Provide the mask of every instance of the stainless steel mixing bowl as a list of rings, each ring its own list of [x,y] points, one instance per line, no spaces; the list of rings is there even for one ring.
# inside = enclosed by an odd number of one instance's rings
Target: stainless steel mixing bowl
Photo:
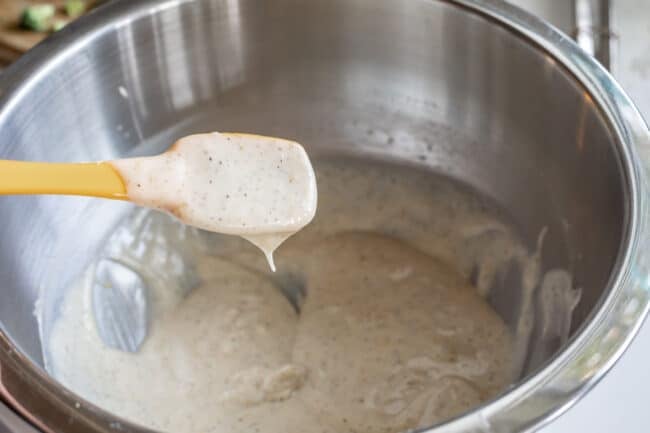
[[[143,141],[168,144],[174,136],[198,130],[241,130],[293,138],[307,144],[312,153],[359,154],[424,166],[472,186],[504,207],[532,245],[543,226],[549,229],[543,252],[543,268],[561,267],[570,270],[584,295],[573,316],[572,339],[537,359],[530,359],[524,376],[499,397],[458,418],[436,427],[436,431],[523,432],[551,419],[592,386],[618,358],[641,323],[648,307],[648,184],[642,154],[649,142],[647,127],[632,104],[608,74],[564,36],[526,14],[497,1],[375,0],[182,0],[122,1],[112,3],[47,40],[0,77],[0,154],[2,158],[66,161],[118,158]],[[40,289],[56,295],[83,269],[113,223],[128,209],[124,204],[75,198],[5,197],[0,202],[0,391],[8,403],[45,431],[76,432],[141,430],[77,398],[43,372],[38,326],[32,311]]]

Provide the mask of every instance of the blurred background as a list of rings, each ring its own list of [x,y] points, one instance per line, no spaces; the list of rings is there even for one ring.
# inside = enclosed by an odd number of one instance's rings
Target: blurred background
[[[0,68],[5,68],[26,51],[52,33],[63,28],[70,22],[102,3],[102,0],[54,0],[50,1],[0,0]]]

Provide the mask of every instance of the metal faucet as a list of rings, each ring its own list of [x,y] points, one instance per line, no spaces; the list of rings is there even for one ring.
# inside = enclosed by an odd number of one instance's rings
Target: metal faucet
[[[614,36],[610,27],[611,9],[610,0],[573,0],[573,18],[574,28],[572,34],[579,46],[597,59],[604,67],[609,69],[611,65],[611,42]]]

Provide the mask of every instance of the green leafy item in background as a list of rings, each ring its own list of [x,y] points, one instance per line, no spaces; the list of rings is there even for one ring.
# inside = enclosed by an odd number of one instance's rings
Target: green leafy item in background
[[[50,31],[51,25],[51,21],[55,14],[56,10],[55,6],[51,4],[38,4],[29,6],[24,9],[21,19],[21,26],[27,29],[42,32]]]
[[[75,18],[83,14],[86,10],[88,6],[87,2],[84,0],[66,0],[64,4],[64,9],[67,15],[72,18]]]
[[[64,28],[69,22],[70,21],[58,19],[60,20],[54,20],[53,22],[52,29],[55,33],[56,32]]]

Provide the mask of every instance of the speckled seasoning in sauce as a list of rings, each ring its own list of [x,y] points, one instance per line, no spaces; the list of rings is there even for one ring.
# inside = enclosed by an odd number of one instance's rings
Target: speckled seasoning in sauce
[[[130,248],[109,250],[146,272],[169,231],[185,230],[187,260],[196,262],[201,283],[188,294],[181,294],[158,274],[151,284],[149,298],[153,312],[148,336],[138,353],[127,353],[105,348],[96,331],[88,301],[93,286],[86,279],[70,289],[45,347],[46,369],[59,381],[93,403],[137,423],[167,432],[363,433],[400,432],[437,423],[489,399],[511,382],[515,369],[513,357],[519,338],[484,301],[499,264],[534,258],[499,217],[465,189],[425,172],[376,163],[335,160],[315,163],[319,186],[319,211],[312,223],[288,240],[277,253],[278,273],[271,274],[260,254],[238,238],[196,232],[169,219],[163,224],[141,224],[146,232],[136,234],[129,219],[122,226]],[[298,293],[299,313],[288,301],[283,292]],[[475,287],[468,282],[471,273],[481,274]],[[134,260],[133,250],[152,252]],[[143,218],[161,218],[154,213]]]
[[[298,143],[276,138],[244,134],[229,134],[212,133],[188,136],[178,141],[170,151],[156,157],[127,159],[111,162],[126,181],[127,192],[131,201],[153,206],[171,213],[186,223],[209,231],[242,236],[261,248],[273,269],[272,253],[283,241],[309,223],[315,214],[317,202],[317,192],[315,178],[308,156]]]

